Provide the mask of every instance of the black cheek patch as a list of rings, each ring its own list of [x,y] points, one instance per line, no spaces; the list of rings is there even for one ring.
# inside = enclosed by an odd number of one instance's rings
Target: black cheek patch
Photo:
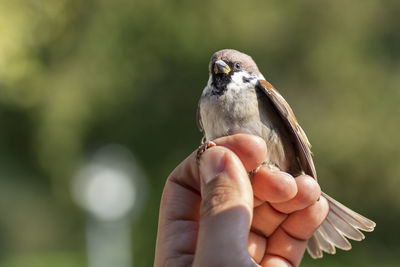
[[[255,78],[251,77],[247,78],[249,77],[242,77],[243,82],[246,83],[250,83],[250,81],[251,81]]]

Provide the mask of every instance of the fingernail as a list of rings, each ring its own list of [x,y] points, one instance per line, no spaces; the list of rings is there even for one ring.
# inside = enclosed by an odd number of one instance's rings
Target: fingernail
[[[225,151],[219,148],[215,149],[209,150],[201,156],[200,168],[201,176],[204,183],[208,183],[224,171],[226,167],[226,158]]]

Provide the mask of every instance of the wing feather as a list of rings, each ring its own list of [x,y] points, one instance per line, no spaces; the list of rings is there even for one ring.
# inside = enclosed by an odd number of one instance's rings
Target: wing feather
[[[272,85],[268,82],[264,80],[259,80],[258,84],[260,88],[267,96],[271,102],[278,112],[282,120],[292,135],[292,141],[297,147],[299,163],[302,169],[306,174],[311,176],[317,179],[317,177],[314,165],[312,158],[311,147],[306,135],[303,130],[298,123],[294,114],[288,103],[285,100]]]

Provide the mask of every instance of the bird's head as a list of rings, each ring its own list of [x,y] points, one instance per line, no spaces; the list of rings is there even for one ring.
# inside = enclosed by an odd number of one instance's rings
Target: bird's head
[[[226,91],[230,84],[234,84],[240,87],[246,87],[246,83],[255,83],[259,79],[263,77],[253,59],[249,56],[236,50],[230,49],[224,49],[213,54],[209,64],[209,73],[210,77],[209,82],[214,94],[221,95]]]

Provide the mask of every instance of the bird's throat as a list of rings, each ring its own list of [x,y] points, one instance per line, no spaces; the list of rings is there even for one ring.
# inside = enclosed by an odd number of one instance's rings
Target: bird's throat
[[[231,73],[227,74],[214,74],[212,77],[212,87],[213,85],[212,95],[216,95],[220,96],[224,94],[224,93],[227,89],[228,84],[231,82]]]

